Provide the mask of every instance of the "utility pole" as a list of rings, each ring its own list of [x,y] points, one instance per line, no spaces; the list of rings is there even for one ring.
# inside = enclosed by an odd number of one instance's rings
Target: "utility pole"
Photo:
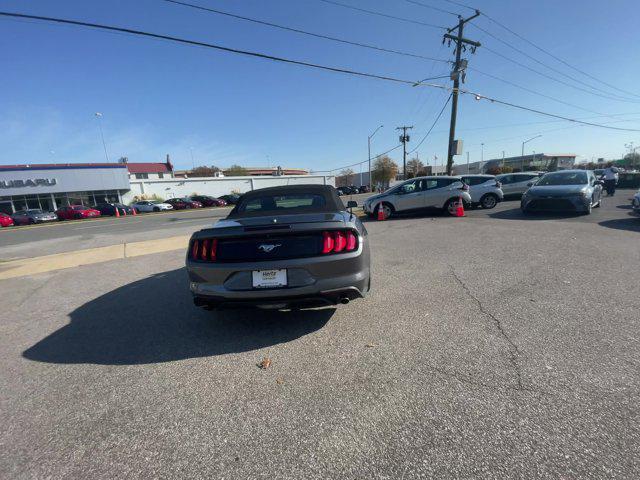
[[[407,180],[406,173],[406,143],[410,141],[410,137],[406,133],[407,130],[413,128],[413,126],[402,126],[395,129],[398,130],[402,130],[403,134],[400,136],[399,140],[403,145],[403,180]]]
[[[467,150],[466,154],[467,158],[467,174],[471,173],[470,172],[469,167],[470,169],[469,164],[469,153]]]
[[[448,39],[450,44],[452,40],[455,44],[455,50],[456,58],[453,72],[450,74],[453,81],[452,104],[450,127],[447,163],[447,175],[451,175],[453,162],[455,134],[460,78],[462,74],[464,80],[465,71],[467,63],[467,60],[460,59],[463,48],[466,52],[466,45],[470,45],[471,52],[474,53],[477,47],[481,46],[481,43],[463,38],[463,32],[464,24],[480,15],[480,11],[476,10],[474,15],[466,19],[458,15],[458,25],[449,29],[443,38],[443,43]],[[457,29],[457,36],[452,34]]]

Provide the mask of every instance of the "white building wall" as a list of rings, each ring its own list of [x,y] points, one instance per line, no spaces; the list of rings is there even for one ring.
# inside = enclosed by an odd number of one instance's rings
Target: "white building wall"
[[[216,197],[234,192],[241,193],[256,189],[284,185],[315,184],[325,184],[335,186],[335,176],[304,175],[302,176],[256,177],[250,176],[217,178],[211,177],[206,177],[175,179],[160,179],[130,180],[130,191],[122,196],[123,202],[127,204],[132,202],[136,199],[157,197],[165,199],[196,195],[208,195]]]

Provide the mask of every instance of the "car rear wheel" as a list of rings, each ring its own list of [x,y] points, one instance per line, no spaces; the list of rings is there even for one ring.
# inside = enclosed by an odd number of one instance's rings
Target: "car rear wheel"
[[[158,207],[154,207],[153,210],[155,212],[159,212],[160,210],[160,208]]]
[[[486,194],[481,198],[480,203],[483,209],[490,209],[494,208],[497,204],[498,203],[498,199],[496,195],[489,193],[490,194]]]

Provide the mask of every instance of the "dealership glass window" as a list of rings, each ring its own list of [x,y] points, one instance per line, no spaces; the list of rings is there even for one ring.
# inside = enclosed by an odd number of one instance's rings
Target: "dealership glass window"
[[[49,211],[53,211],[54,209],[53,203],[51,199],[51,195],[47,194],[39,194],[38,197],[41,209],[46,212]]]
[[[29,195],[31,196],[26,196],[26,200],[27,206],[30,209],[40,209],[40,203],[37,195]]]
[[[13,198],[13,202],[14,208],[16,211],[25,209],[27,208],[27,204],[26,200],[24,196],[14,196]]]
[[[62,193],[64,194],[54,194],[54,198],[57,208],[60,208],[69,205],[68,200],[66,194]]]
[[[112,190],[110,191],[106,191],[105,194],[108,202],[111,203],[119,203],[120,201],[119,195],[117,190]]]
[[[158,178],[160,179],[164,178],[164,173],[160,172],[158,174]]]

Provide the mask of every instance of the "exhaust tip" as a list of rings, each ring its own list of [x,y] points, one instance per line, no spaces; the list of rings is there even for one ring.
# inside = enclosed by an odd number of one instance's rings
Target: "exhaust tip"
[[[351,300],[347,297],[343,297],[340,299],[340,303],[343,304],[348,304],[350,301]]]

